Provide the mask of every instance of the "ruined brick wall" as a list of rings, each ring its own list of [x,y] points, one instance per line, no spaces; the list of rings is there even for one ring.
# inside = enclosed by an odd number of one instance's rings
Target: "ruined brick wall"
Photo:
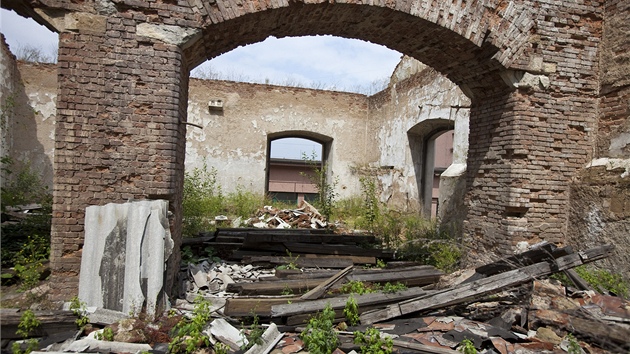
[[[630,4],[626,1],[617,0],[613,1],[606,1],[605,6],[603,33],[600,58],[601,71],[600,92],[600,111],[597,132],[597,146],[596,157],[625,158],[630,158],[630,24]]]
[[[20,86],[19,72],[16,64],[15,57],[10,51],[6,43],[4,35],[0,34],[0,70],[3,74],[0,80],[0,140],[1,156],[3,157],[10,153],[13,145],[13,126],[15,123],[14,107],[15,107],[17,92]],[[5,187],[7,176],[3,172],[0,184]]]
[[[165,199],[170,201],[169,207],[177,216],[183,173],[183,145],[185,128],[180,123],[180,117],[185,109],[186,100],[180,101],[180,90],[187,82],[182,80],[180,49],[174,45],[142,42],[137,39],[134,21],[124,16],[97,17],[78,33],[64,32],[60,34],[58,97],[56,131],[53,221],[51,252],[51,263],[58,298],[65,299],[76,292],[83,240],[85,206],[137,199]],[[178,259],[169,259],[169,279],[173,279],[179,267]],[[145,58],[153,58],[149,63]]]
[[[522,76],[515,85],[515,91],[492,96],[473,102],[470,121],[470,139],[467,204],[468,216],[465,222],[466,234],[471,247],[470,261],[483,261],[483,253],[476,250],[496,250],[500,254],[512,253],[517,242],[524,241],[531,243],[543,240],[561,244],[566,242],[569,211],[570,180],[591,159],[596,128],[598,80],[598,47],[602,24],[602,10],[598,3],[589,1],[571,2],[537,1],[531,3],[531,7],[539,10],[534,18],[535,31],[530,38],[530,44],[518,65],[527,70],[528,75]]]
[[[571,185],[571,207],[568,240],[571,244],[587,247],[603,243],[613,243],[616,247],[613,256],[599,263],[630,280],[630,59],[630,4],[626,1],[606,1],[600,59],[601,74],[598,122],[594,161],[574,178]]]

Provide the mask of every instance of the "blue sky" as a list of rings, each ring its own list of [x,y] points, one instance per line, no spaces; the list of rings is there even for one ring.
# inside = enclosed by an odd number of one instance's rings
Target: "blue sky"
[[[239,81],[308,87],[323,89],[365,93],[376,93],[375,87],[383,88],[401,58],[401,54],[382,46],[363,41],[330,36],[312,36],[310,37],[290,37],[279,39],[271,37],[262,42],[240,47],[204,63],[192,71],[192,76],[209,77],[211,73],[218,73],[220,79]],[[38,48],[46,54],[51,55],[56,52],[59,36],[31,19],[26,19],[11,11],[0,9],[0,29],[14,54],[18,48],[30,46]],[[277,140],[275,144],[283,144],[280,150],[290,152],[283,155],[272,156],[300,159],[304,151],[309,156],[313,150],[319,148],[305,141],[297,139],[287,140]]]

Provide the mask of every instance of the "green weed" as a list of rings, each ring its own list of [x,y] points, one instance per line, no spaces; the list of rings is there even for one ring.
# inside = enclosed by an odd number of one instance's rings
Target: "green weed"
[[[355,298],[351,295],[346,302],[343,312],[350,325],[353,326],[357,325],[359,322],[359,311],[358,304]]]
[[[252,325],[251,323],[246,335],[245,329],[241,330],[241,335],[247,339],[247,343],[242,344],[241,349],[246,351],[252,347],[257,344],[262,345],[263,343],[263,337],[264,332],[263,328],[259,325],[259,318],[257,314],[253,311],[251,312],[253,319]]]
[[[331,354],[338,346],[339,340],[333,326],[335,317],[335,313],[331,306],[328,304],[321,313],[320,311],[316,316],[310,318],[306,328],[300,335],[301,339],[303,340],[308,351],[312,354]]]
[[[87,316],[86,303],[79,300],[80,299],[76,296],[72,298],[70,305],[70,309],[77,318],[75,321],[76,325],[80,328],[82,328],[89,323],[89,319]]]
[[[476,354],[478,353],[472,341],[468,339],[464,339],[461,343],[458,349],[458,351],[459,351],[465,354]]]
[[[194,237],[200,232],[207,231],[213,229],[212,221],[214,216],[222,214],[224,209],[224,197],[220,187],[217,182],[217,170],[213,168],[209,170],[206,164],[201,168],[195,168],[190,172],[186,172],[184,176],[183,201],[182,200],[183,216],[183,234],[188,237]]]
[[[22,315],[18,324],[18,329],[15,333],[23,338],[27,338],[33,334],[41,324],[41,323],[36,317],[32,310],[26,310]],[[11,348],[13,354],[27,354],[38,349],[39,345],[37,339],[31,339],[26,342],[26,347],[23,351],[21,343],[15,342],[13,343]]]
[[[109,341],[113,341],[114,339],[114,333],[111,327],[105,327],[102,332],[96,334],[96,339],[100,340]]]
[[[375,328],[371,327],[364,332],[354,332],[354,343],[361,345],[361,353],[366,354],[391,354],[393,350],[393,340],[388,337],[381,337],[381,333]]]
[[[407,289],[407,287],[404,283],[397,282],[393,284],[386,282],[382,288],[383,293],[396,293]]]
[[[318,194],[318,201],[315,206],[316,206],[321,214],[326,220],[330,220],[338,194],[335,190],[338,183],[338,177],[331,178],[328,176],[329,172],[327,164],[316,161],[315,155],[309,156],[303,154],[302,159],[306,162],[311,165],[313,174],[307,173],[302,173],[302,175],[310,180],[316,187]]]
[[[583,265],[575,268],[575,271],[596,290],[601,293],[607,291],[615,294],[620,297],[627,298],[629,297],[629,285],[620,274],[614,274],[607,270],[603,269],[598,269],[591,266]]]
[[[211,303],[202,296],[198,295],[193,303],[195,303],[192,316],[190,319],[183,317],[172,330],[174,335],[168,348],[168,353],[184,353],[189,354],[194,352],[201,347],[210,345],[209,338],[202,332],[205,326],[210,319],[210,311]]]
[[[340,292],[344,294],[354,294],[361,295],[374,292],[377,291],[372,288],[373,287],[368,287],[364,282],[354,280],[356,281],[351,281],[342,285],[341,289],[340,287]]]

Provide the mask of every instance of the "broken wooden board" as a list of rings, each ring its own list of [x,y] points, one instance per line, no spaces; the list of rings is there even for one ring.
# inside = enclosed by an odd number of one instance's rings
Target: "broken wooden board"
[[[388,282],[392,284],[399,282],[409,286],[421,286],[431,284],[438,282],[443,273],[434,267],[432,266],[425,266],[421,267],[415,267],[415,270],[410,269],[382,270],[365,274],[352,274],[346,277],[350,281],[357,281],[377,283],[383,284]]]
[[[244,245],[256,244],[285,243],[316,244],[348,244],[352,245],[363,244],[372,244],[376,242],[375,236],[369,235],[348,235],[326,234],[317,234],[297,233],[286,231],[278,233],[276,232],[249,232],[245,234]]]
[[[538,247],[509,257],[507,257],[499,260],[476,268],[475,270],[479,275],[488,276],[538,263],[545,261],[549,261],[573,253],[572,247],[559,248],[553,244],[549,243],[545,243]]]
[[[345,295],[336,297],[288,304],[286,302],[271,306],[271,317],[283,317],[302,314],[312,314],[322,310],[328,305],[335,309],[343,309],[348,299],[352,295]],[[360,295],[353,295],[360,309],[363,307],[380,304],[384,304],[420,296],[429,293],[421,288],[411,288],[394,293],[385,293],[379,292]]]
[[[538,310],[530,311],[529,316],[530,325],[535,328],[539,325],[553,325],[559,327],[572,333],[587,337],[607,347],[613,346],[617,346],[620,352],[630,350],[630,329],[622,326],[604,322],[600,320],[583,318],[569,314],[551,310],[540,309]]]
[[[240,297],[238,298],[227,298],[224,310],[224,315],[232,317],[244,317],[253,316],[254,313],[260,317],[270,317],[272,306],[282,304],[302,302],[299,297],[278,297],[266,298],[260,297],[244,298]]]
[[[317,299],[323,295],[327,290],[349,273],[352,269],[354,265],[352,265],[345,268],[333,276],[329,278],[323,282],[315,288],[302,295],[299,299],[306,300],[313,300]]]
[[[321,283],[321,279],[307,279],[303,280],[287,280],[271,282],[271,281],[247,283],[236,283],[228,284],[227,289],[228,292],[235,292],[244,295],[282,295],[283,293],[290,292],[294,294],[299,294],[307,292],[316,287]]]
[[[505,289],[531,280],[537,277],[549,275],[555,272],[570,268],[608,256],[614,247],[610,245],[606,245],[575,254],[571,254],[555,259],[553,263],[543,262],[498,274],[454,287],[429,296],[420,297],[390,305],[383,309],[363,313],[360,318],[362,324],[370,324],[412,313],[441,308],[482,298]]]
[[[33,337],[46,337],[54,334],[78,329],[74,321],[78,318],[70,311],[34,311],[35,317],[40,321],[41,325],[31,333]],[[22,311],[18,309],[0,309],[0,337],[3,339],[23,339],[23,337],[14,333],[18,330],[18,326],[21,321]]]
[[[337,257],[333,259],[325,258],[324,259],[320,258],[296,257],[293,258],[276,256],[255,256],[253,257],[243,257],[243,262],[255,265],[274,265],[272,266],[292,264],[298,267],[303,268],[335,268],[342,269],[354,264],[351,258]]]

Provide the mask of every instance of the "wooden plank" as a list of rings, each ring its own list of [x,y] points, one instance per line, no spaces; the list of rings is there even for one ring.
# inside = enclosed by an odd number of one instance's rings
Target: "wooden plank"
[[[41,325],[31,333],[33,337],[44,337],[53,335],[53,334],[77,329],[75,322],[77,316],[70,311],[34,311],[35,317],[40,321]],[[0,309],[0,335],[2,339],[22,339],[22,337],[16,334],[23,312],[18,309]]]
[[[503,272],[520,268],[526,266],[545,261],[549,261],[569,254],[574,252],[571,247],[559,248],[553,244],[547,243],[537,248],[520,253],[497,261],[492,263],[481,266],[475,269],[476,273],[482,274],[488,276]]]
[[[224,313],[226,316],[237,317],[249,317],[255,314],[262,317],[270,317],[272,306],[277,305],[291,303],[297,303],[303,301],[298,297],[266,298],[256,297],[254,298],[231,298],[226,300],[226,304],[224,309]]]
[[[354,265],[366,265],[370,264],[371,265],[376,264],[376,257],[367,256],[345,255],[341,258],[351,259]],[[300,254],[301,257],[319,259],[338,259],[341,257],[332,255],[312,254]]]
[[[613,246],[606,245],[578,254],[571,254],[556,259],[553,264],[546,262],[537,263],[532,265],[498,274],[455,287],[428,297],[422,297],[405,301],[388,306],[384,309],[363,313],[360,317],[362,324],[369,324],[412,313],[445,307],[481,298],[494,293],[502,291],[507,288],[529,281],[536,277],[544,276],[572,267],[606,257],[611,253]]]
[[[271,306],[271,317],[283,317],[302,314],[306,313],[311,314],[323,310],[328,304],[334,309],[343,309],[350,295],[349,294],[335,297],[296,303],[281,303]],[[379,292],[354,296],[359,307],[363,307],[393,302],[416,297],[428,293],[427,291],[420,288],[411,288],[394,293],[385,293]]]
[[[270,265],[284,265],[292,263],[301,268],[336,268],[341,269],[354,264],[351,259],[342,257],[328,258],[324,259],[316,258],[300,257],[294,258],[275,256],[254,256],[250,257],[243,257],[243,262],[255,265],[265,264]]]
[[[350,244],[354,245],[361,244],[374,244],[376,240],[375,236],[369,235],[349,235],[327,234],[315,234],[293,233],[289,231],[279,233],[274,233],[268,232],[264,233],[258,232],[249,232],[245,234],[245,244],[289,243],[294,242],[309,244],[309,243],[322,244]],[[293,230],[291,229],[284,229],[287,230]]]
[[[414,342],[409,342],[398,340],[393,340],[393,345],[400,348],[411,349],[420,353],[433,354],[459,354],[460,352],[451,349],[443,348],[436,347]]]
[[[244,295],[280,295],[284,292],[290,291],[294,294],[299,294],[304,293],[316,287],[321,283],[321,279],[307,279],[303,280],[289,280],[274,282],[264,282],[242,283],[238,283],[228,284],[227,289],[228,292],[237,292]]]
[[[377,257],[381,258],[384,254],[382,249],[367,249],[352,245],[346,245],[334,243],[324,243],[324,244],[296,242],[286,242],[282,244],[290,251],[294,253],[327,254],[325,255],[348,255],[372,257]]]
[[[358,281],[380,283],[385,283],[389,282],[393,284],[397,282],[401,282],[408,286],[419,286],[431,284],[438,282],[443,272],[429,265],[426,269],[410,270],[400,269],[391,271],[383,270],[381,272],[366,274],[353,274],[346,277],[350,281]]]
[[[304,294],[300,298],[303,300],[314,300],[320,297],[332,286],[349,273],[352,269],[354,265],[352,265],[345,268],[319,285],[315,288]]]

